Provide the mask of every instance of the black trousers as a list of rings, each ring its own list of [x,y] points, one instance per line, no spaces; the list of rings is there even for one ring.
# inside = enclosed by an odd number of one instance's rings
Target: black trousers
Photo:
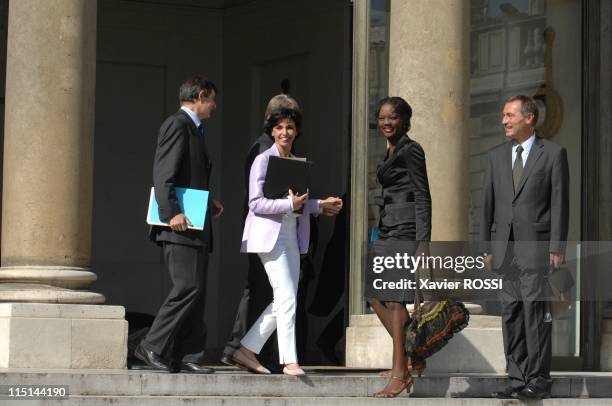
[[[142,342],[143,346],[168,360],[201,363],[203,359],[205,343],[204,302],[209,254],[207,246],[192,246],[163,242],[164,259],[172,281],[173,287],[161,307],[148,333]]]
[[[224,350],[224,354],[232,355],[241,346],[240,342],[255,321],[270,303],[273,297],[271,286],[261,260],[257,254],[248,254],[248,259],[249,265],[247,277],[247,283],[240,301],[231,334]],[[258,357],[259,361],[265,364],[279,364],[276,336],[274,333],[262,349]]]
[[[546,317],[546,313],[550,311],[550,303],[545,300],[547,285],[545,274],[546,270],[539,269],[531,270],[520,269],[517,265],[513,249],[509,246],[509,252],[506,256],[501,270],[503,277],[503,288],[500,293],[502,309],[502,323],[504,350],[507,362],[507,372],[512,386],[518,388],[530,383],[543,390],[550,391],[552,381],[550,375],[552,351],[551,334],[553,321]]]

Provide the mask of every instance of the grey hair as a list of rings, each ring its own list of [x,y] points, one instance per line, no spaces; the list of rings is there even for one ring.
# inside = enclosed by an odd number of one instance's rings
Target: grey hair
[[[295,110],[301,113],[299,105],[295,99],[290,96],[286,94],[279,94],[272,97],[269,102],[265,111],[264,118],[264,125],[265,125],[272,112],[272,111],[280,109],[288,109]]]
[[[523,95],[515,95],[506,99],[505,104],[516,101],[521,101],[521,113],[523,117],[527,117],[529,113],[533,114],[534,118],[534,126],[538,122],[539,110],[535,100],[531,97]]]

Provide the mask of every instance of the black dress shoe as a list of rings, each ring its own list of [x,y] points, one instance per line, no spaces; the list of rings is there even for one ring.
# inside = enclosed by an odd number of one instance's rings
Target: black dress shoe
[[[182,362],[180,365],[180,372],[192,373],[205,374],[211,374],[215,372],[214,369],[195,363],[189,362]]]
[[[224,353],[220,361],[224,364],[230,366],[236,366],[237,364],[234,360],[232,356]]]
[[[517,393],[518,397],[522,399],[544,399],[550,397],[550,392],[539,388],[532,384],[528,384],[527,386]]]
[[[493,393],[493,397],[500,399],[511,399],[515,398],[517,393],[523,389],[523,387],[516,387],[508,386],[508,387],[501,391],[495,392]]]
[[[134,352],[134,357],[138,359],[145,364],[133,369],[143,369],[164,371],[168,371],[170,369],[168,367],[161,357],[153,352],[154,351],[147,350],[140,345],[138,345]]]

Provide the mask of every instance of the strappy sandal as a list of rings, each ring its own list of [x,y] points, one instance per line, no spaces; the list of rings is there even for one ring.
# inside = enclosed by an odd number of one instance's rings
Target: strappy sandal
[[[405,379],[400,377],[394,376],[390,376],[390,380],[391,379],[399,381],[403,384],[399,390],[395,392],[392,392],[384,389],[380,391],[373,394],[373,397],[378,398],[394,398],[401,394],[405,389],[410,393],[413,383],[413,379],[411,375],[407,375],[409,376]]]
[[[411,374],[412,372],[416,372],[418,377],[420,378],[423,372],[426,368],[426,359],[418,359],[413,362],[408,361],[407,366],[407,372]],[[392,370],[380,371],[379,376],[384,377],[391,377]]]
[[[409,374],[412,374],[412,372],[416,372],[419,379],[422,375],[422,374],[426,367],[426,360],[421,358],[419,359],[415,359],[414,361],[410,361],[407,366],[407,370]]]

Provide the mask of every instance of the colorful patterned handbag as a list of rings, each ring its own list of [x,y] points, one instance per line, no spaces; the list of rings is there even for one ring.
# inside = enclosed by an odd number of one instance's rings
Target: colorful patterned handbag
[[[406,336],[405,349],[407,354],[413,361],[425,359],[442,349],[454,335],[459,332],[468,325],[469,319],[469,312],[462,302],[449,299],[440,301],[432,301],[421,304],[421,294],[417,283],[417,288],[415,294],[414,309],[411,322],[406,327]],[[417,270],[417,280],[419,273]]]

